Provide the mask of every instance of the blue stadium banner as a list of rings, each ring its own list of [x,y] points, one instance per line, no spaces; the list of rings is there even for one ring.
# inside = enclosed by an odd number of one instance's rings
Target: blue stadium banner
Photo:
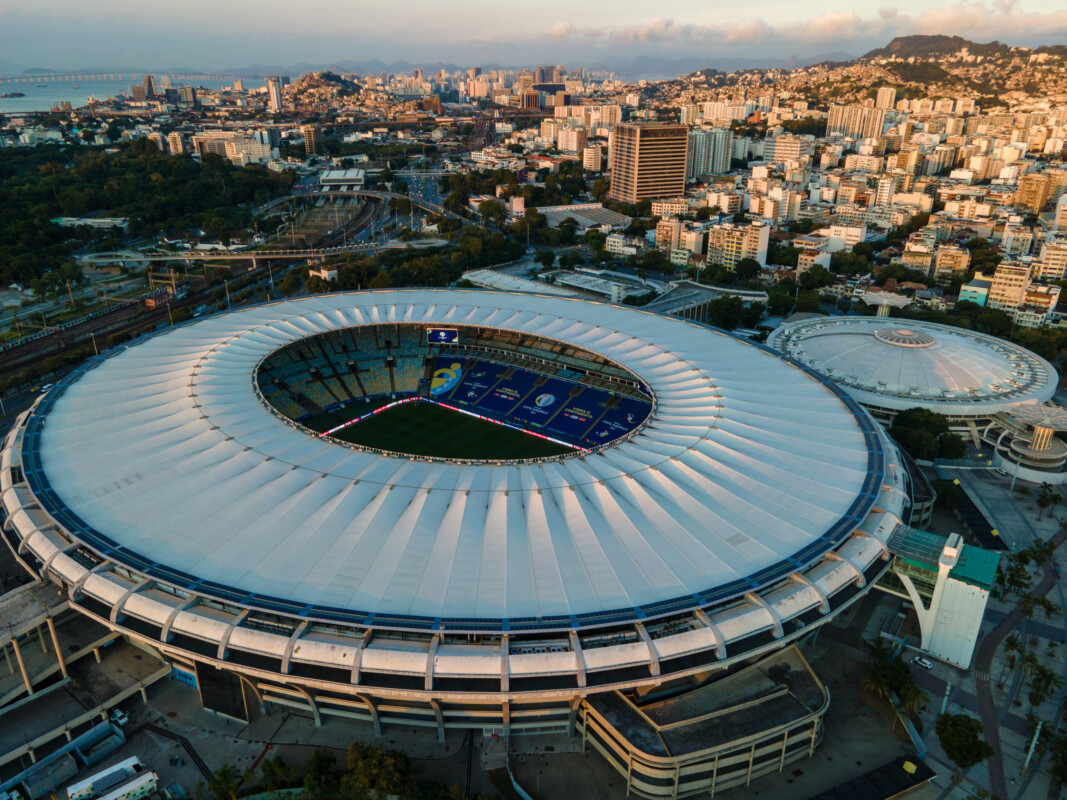
[[[427,339],[428,343],[432,344],[436,343],[441,344],[458,342],[459,336],[458,329],[452,328],[437,328],[431,327],[427,329]]]

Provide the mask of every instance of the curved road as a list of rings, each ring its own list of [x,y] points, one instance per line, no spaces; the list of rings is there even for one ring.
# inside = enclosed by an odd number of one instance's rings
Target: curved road
[[[988,763],[990,783],[990,791],[994,797],[1008,798],[1008,788],[1005,778],[997,714],[990,683],[990,668],[995,653],[1000,644],[1019,623],[1023,616],[1021,602],[984,638],[979,646],[975,662],[976,690],[981,720],[988,741],[995,753]],[[1030,593],[1033,598],[1044,597],[1056,584],[1057,576],[1053,558],[1042,565],[1043,577]],[[1067,537],[1067,529],[1062,529],[1049,540],[1055,550]]]

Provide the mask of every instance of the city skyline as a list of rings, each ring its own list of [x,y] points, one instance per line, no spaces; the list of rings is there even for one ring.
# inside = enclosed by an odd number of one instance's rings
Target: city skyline
[[[330,0],[317,6],[318,13],[295,18],[281,4],[237,2],[221,7],[198,0],[184,7],[148,7],[112,0],[76,8],[60,0],[47,0],[29,7],[0,7],[4,30],[19,35],[5,41],[0,71],[27,68],[170,68],[237,69],[257,65],[324,63],[328,60],[367,60],[515,65],[542,61],[590,65],[640,57],[782,59],[792,56],[807,58],[828,54],[858,56],[903,34],[950,34],[981,41],[997,39],[1013,45],[1055,44],[1067,34],[1067,11],[1053,2],[998,1],[991,3],[946,4],[931,9],[911,0],[892,8],[873,9],[854,0],[823,4],[819,15],[805,18],[803,10],[779,0],[765,0],[752,8],[694,9],[691,4],[668,0],[654,8],[628,0],[614,4],[611,16],[552,0],[541,5],[536,16],[480,0],[465,5],[462,14],[435,4],[415,2],[412,14],[396,15],[390,10],[358,9]],[[411,28],[410,19],[420,19],[420,26]]]

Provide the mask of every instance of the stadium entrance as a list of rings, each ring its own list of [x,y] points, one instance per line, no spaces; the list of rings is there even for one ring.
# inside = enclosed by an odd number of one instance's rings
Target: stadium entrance
[[[650,415],[654,401],[638,376],[596,353],[545,337],[482,327],[389,324],[360,326],[302,339],[270,354],[258,367],[256,378],[262,397],[274,409],[317,434],[365,448],[426,458],[484,461],[558,458],[590,452],[634,434]]]

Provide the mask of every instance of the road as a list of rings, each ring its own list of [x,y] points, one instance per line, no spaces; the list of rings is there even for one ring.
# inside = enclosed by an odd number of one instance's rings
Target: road
[[[993,658],[999,645],[1016,628],[1023,616],[1021,602],[1015,609],[1005,616],[989,634],[984,637],[978,647],[974,665],[979,712],[986,738],[995,753],[988,763],[991,794],[996,797],[1008,798],[1008,788],[1005,777],[997,711],[992,693],[990,673]],[[1053,559],[1042,565],[1043,574],[1042,581],[1029,593],[1032,598],[1042,597],[1055,587],[1058,579]],[[1067,537],[1067,529],[1062,529],[1049,540],[1056,549]]]

